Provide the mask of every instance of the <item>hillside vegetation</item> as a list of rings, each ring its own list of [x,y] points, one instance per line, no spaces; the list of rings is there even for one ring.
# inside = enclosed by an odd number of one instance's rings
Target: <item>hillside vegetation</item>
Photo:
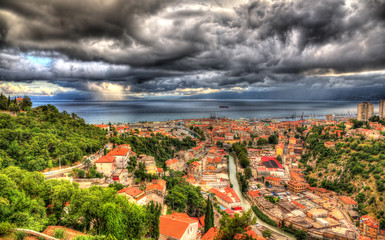
[[[142,239],[144,236],[156,238],[160,232],[154,232],[158,225],[160,211],[159,207],[151,203],[145,206],[140,206],[134,203],[129,203],[125,197],[115,194],[118,192],[113,188],[105,188],[94,186],[87,189],[79,189],[78,183],[72,183],[66,180],[55,180],[57,179],[46,180],[43,174],[36,172],[29,172],[16,167],[8,167],[0,171],[0,236],[7,234],[15,227],[30,229],[38,231],[42,231],[49,225],[59,225],[64,226],[92,234],[106,236],[111,235],[116,237],[116,239]],[[106,239],[103,236],[96,239]]]
[[[358,136],[347,138],[339,138],[334,135],[326,132],[322,135],[323,127],[314,127],[306,139],[306,150],[302,157],[301,161],[306,168],[305,174],[308,181],[311,186],[322,187],[336,192],[342,194],[348,195],[356,199],[359,204],[358,211],[361,215],[370,213],[383,223],[385,218],[384,212],[385,208],[384,196],[385,190],[385,174],[384,170],[385,164],[385,143],[381,140],[378,141],[367,139],[363,136]],[[328,148],[323,145],[327,141],[332,141],[336,143],[335,148]]]
[[[46,105],[37,107],[18,114],[16,118],[8,114],[0,114],[0,169],[10,166],[15,166],[32,171],[39,171],[49,167],[58,166],[60,160],[62,165],[71,164],[81,160],[83,156],[98,151],[107,141],[105,131],[94,126],[86,123],[74,113],[70,114],[66,112],[60,113],[58,109],[52,105]]]
[[[187,150],[191,148],[196,146],[196,141],[188,136],[181,140],[173,138],[158,133],[156,134],[152,134],[152,137],[141,137],[133,135],[124,135],[119,137],[114,137],[110,138],[110,142],[117,144],[130,144],[133,150],[137,155],[144,154],[155,157],[156,165],[163,168],[165,167],[165,161],[169,159],[174,157],[174,154],[182,150]]]

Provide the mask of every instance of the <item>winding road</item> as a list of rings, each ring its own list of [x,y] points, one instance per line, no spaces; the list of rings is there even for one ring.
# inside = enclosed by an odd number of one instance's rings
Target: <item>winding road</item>
[[[230,154],[229,157],[229,161],[230,181],[233,186],[233,188],[241,200],[242,206],[244,210],[248,211],[251,207],[250,203],[247,200],[243,195],[240,189],[240,187],[237,179],[236,176],[237,169],[235,164],[234,159]],[[257,224],[259,224],[271,230],[272,231],[280,234],[283,235],[289,239],[295,239],[292,235],[276,227],[270,225],[257,218]]]

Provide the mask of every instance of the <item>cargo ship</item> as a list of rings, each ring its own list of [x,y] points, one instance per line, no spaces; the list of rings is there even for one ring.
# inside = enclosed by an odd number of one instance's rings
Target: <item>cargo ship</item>
[[[223,106],[219,106],[219,108],[229,108],[229,106],[221,105]]]

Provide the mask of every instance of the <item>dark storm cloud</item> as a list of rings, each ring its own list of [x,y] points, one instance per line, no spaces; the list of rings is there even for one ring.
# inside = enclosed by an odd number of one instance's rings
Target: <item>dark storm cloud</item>
[[[122,0],[108,1],[84,0],[80,1],[38,0],[23,1],[3,0],[0,4],[0,80],[27,81],[42,80],[51,81],[63,87],[69,87],[82,91],[89,91],[90,81],[99,84],[105,81],[116,84],[133,92],[166,92],[183,89],[233,89],[272,88],[294,86],[305,89],[321,87],[333,88],[369,86],[384,84],[383,72],[365,75],[356,75],[362,71],[385,70],[385,3],[381,0],[354,1],[334,0],[265,1],[261,0],[235,4],[230,1],[197,3],[193,1]],[[34,56],[50,58],[52,62],[44,64],[28,61],[21,53],[30,54]],[[341,77],[335,73],[350,73]]]

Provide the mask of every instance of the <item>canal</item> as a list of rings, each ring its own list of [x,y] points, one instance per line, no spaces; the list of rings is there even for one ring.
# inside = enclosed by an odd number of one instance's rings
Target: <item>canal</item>
[[[232,183],[233,187],[233,188],[238,195],[241,200],[242,206],[244,210],[248,211],[251,207],[250,203],[247,200],[242,194],[238,181],[236,177],[236,172],[237,170],[234,159],[230,154],[229,157],[229,168],[230,182]],[[289,239],[295,239],[292,234],[290,234],[276,227],[270,225],[266,223],[259,219],[257,219],[257,224],[259,224],[271,230],[272,231],[279,233],[285,236]]]

